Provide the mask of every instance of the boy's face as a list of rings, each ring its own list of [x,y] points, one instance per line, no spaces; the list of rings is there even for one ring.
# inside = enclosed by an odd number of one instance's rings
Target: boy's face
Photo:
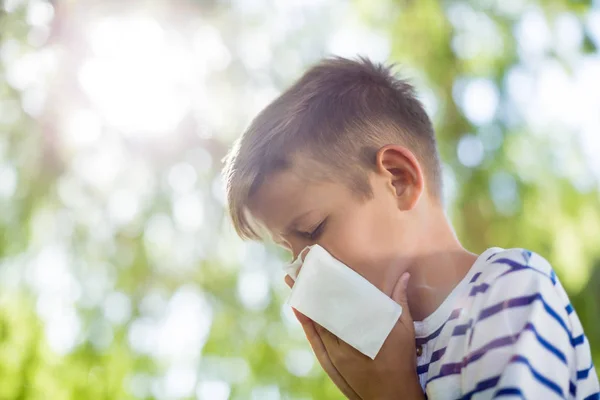
[[[251,200],[250,211],[268,230],[275,242],[289,250],[295,259],[306,246],[318,244],[325,248],[336,258],[360,274],[385,293],[389,295],[404,269],[396,267],[404,264],[416,249],[415,234],[416,225],[415,206],[423,187],[404,172],[401,168],[391,168],[391,172],[384,168],[370,174],[369,179],[373,193],[372,199],[361,200],[345,185],[340,183],[308,181],[292,170],[273,173],[265,181]]]

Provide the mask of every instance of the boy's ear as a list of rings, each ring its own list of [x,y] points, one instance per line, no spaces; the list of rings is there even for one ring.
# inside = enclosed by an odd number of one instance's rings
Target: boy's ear
[[[409,210],[415,207],[424,189],[425,184],[424,180],[424,176],[419,162],[412,152],[405,147],[397,145],[386,145],[377,152],[376,161],[376,167],[378,172],[386,177],[390,190],[392,190],[398,201],[398,205],[401,210]]]

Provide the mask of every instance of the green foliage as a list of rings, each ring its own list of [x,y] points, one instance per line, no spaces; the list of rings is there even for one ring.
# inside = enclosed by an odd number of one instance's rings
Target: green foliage
[[[188,116],[165,138],[143,140],[122,135],[112,126],[102,124],[102,139],[89,147],[72,146],[64,133],[63,119],[71,106],[91,107],[74,77],[87,52],[78,30],[95,15],[124,12],[117,9],[84,12],[80,2],[55,2],[48,33],[36,25],[30,2],[6,1],[0,9],[0,306],[0,399],[160,399],[164,398],[233,399],[342,399],[313,358],[301,330],[283,306],[287,293],[279,266],[281,255],[274,248],[239,242],[225,217],[218,177],[221,158],[270,90],[283,90],[306,66],[328,52],[324,43],[333,34],[332,21],[350,20],[389,40],[390,56],[432,101],[440,151],[448,174],[449,210],[461,241],[473,252],[492,246],[529,248],[549,258],[569,293],[591,343],[596,364],[600,364],[600,221],[599,178],[588,164],[575,126],[534,125],[507,88],[511,73],[522,67],[534,76],[541,66],[530,62],[517,33],[524,14],[537,11],[553,33],[558,20],[566,16],[580,28],[583,37],[567,55],[550,46],[542,51],[541,62],[553,62],[572,75],[587,57],[598,57],[599,38],[593,36],[589,20],[594,6],[588,1],[503,2],[498,1],[378,1],[356,0],[347,8],[336,1],[320,10],[293,11],[295,26],[281,27],[284,14],[270,3],[244,9],[215,1],[190,3],[133,2],[131,7],[159,15],[184,38],[194,24],[213,26],[230,57],[224,68],[213,68],[204,85],[215,115]],[[460,94],[473,79],[482,79],[497,93],[497,111],[487,120],[470,119]],[[203,214],[200,225],[193,226],[178,214],[178,205],[194,206],[199,199]],[[482,148],[482,159],[467,166],[457,150],[467,140]],[[110,160],[91,171],[86,163],[102,151],[102,140],[119,148]],[[31,74],[34,83],[19,78],[19,72],[41,66],[45,49],[53,51],[54,67]],[[261,56],[249,63],[241,42],[250,33],[257,34],[251,47]],[[130,218],[117,211],[131,204],[126,191],[134,191],[137,207]],[[35,110],[35,97],[41,89],[48,96],[43,111]],[[37,62],[24,62],[33,54]]]

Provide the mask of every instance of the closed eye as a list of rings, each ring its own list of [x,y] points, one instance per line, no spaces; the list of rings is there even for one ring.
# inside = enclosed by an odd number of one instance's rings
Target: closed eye
[[[317,240],[322,234],[324,230],[327,221],[326,217],[317,227],[310,232],[302,232],[302,235],[306,238],[312,241]]]

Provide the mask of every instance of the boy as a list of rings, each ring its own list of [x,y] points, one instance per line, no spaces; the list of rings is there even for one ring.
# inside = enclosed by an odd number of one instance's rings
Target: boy
[[[230,212],[237,232],[244,238],[260,239],[259,230],[266,230],[274,241],[292,252],[294,260],[305,247],[317,243],[403,306],[404,312],[374,361],[367,358],[300,313],[295,312],[322,367],[345,395],[352,399],[404,399],[507,398],[548,399],[560,398],[599,399],[599,386],[588,343],[578,318],[551,267],[541,256],[525,250],[491,248],[479,256],[466,251],[458,241],[443,209],[441,168],[432,124],[408,83],[393,76],[389,69],[361,58],[357,61],[335,58],[323,61],[306,72],[301,79],[263,110],[236,144],[227,161],[225,172]]]

